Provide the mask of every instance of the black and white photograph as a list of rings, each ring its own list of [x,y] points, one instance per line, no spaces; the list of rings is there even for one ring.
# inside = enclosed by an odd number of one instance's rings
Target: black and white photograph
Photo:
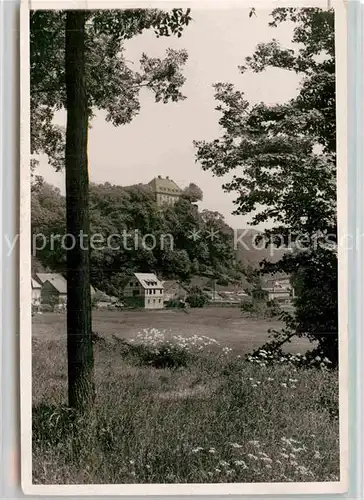
[[[20,251],[24,292],[21,332],[23,483],[33,493],[112,494],[325,493],[345,491],[347,484],[347,425],[346,236],[346,157],[345,78],[345,29],[339,41],[338,29],[346,28],[344,3],[325,1],[309,5],[194,3],[114,3],[111,9],[97,3],[84,10],[38,2],[23,14],[22,77],[22,204],[24,241]]]

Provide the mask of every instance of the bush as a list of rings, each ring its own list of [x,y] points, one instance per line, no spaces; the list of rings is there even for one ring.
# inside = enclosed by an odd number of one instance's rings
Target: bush
[[[178,299],[171,299],[166,303],[166,307],[169,308],[185,308],[185,304],[182,300]]]
[[[201,308],[205,306],[208,302],[208,298],[206,294],[198,287],[192,287],[190,291],[190,293],[186,299],[186,301],[192,309],[193,308]]]
[[[39,308],[40,311],[43,312],[53,312],[54,308],[55,307],[49,304],[41,304]]]
[[[166,369],[164,368],[175,369],[185,367],[192,361],[193,355],[184,349],[167,342],[160,344],[156,347],[142,344],[134,344],[126,341],[122,341],[123,344],[122,353],[125,356],[133,358],[139,366],[150,366],[157,369]]]
[[[276,300],[269,301],[267,302],[259,300],[244,300],[241,305],[241,311],[246,314],[250,317],[265,318],[270,318],[277,317],[281,315],[282,311],[279,304]]]

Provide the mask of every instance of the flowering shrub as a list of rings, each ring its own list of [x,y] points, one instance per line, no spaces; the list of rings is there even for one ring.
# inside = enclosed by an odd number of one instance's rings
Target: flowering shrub
[[[331,361],[322,354],[320,355],[314,351],[310,351],[305,354],[296,353],[298,354],[285,353],[281,349],[271,350],[268,348],[259,348],[245,358],[247,361],[253,363],[263,366],[271,365],[279,363],[280,364],[287,364],[299,368],[312,368],[327,369],[331,367]]]
[[[316,368],[323,369],[334,368],[332,361],[328,358],[319,346],[310,351],[308,351],[304,354],[299,353],[295,354],[288,353],[283,351],[283,345],[290,343],[291,339],[297,335],[294,320],[289,314],[283,312],[282,316],[288,326],[280,330],[269,330],[270,340],[262,346],[255,350],[246,357],[247,361],[264,366],[275,364],[287,364],[299,368]]]
[[[160,331],[155,328],[150,329],[145,329],[138,333],[135,338],[128,341],[123,341],[124,354],[135,357],[143,365],[149,365],[158,368],[174,368],[185,367],[196,358],[196,355],[202,351],[207,351],[210,346],[219,346],[219,343],[214,339],[204,336],[195,335],[188,337],[184,337],[180,335],[167,335],[167,331]],[[224,348],[223,353],[227,354],[232,350],[229,348]]]

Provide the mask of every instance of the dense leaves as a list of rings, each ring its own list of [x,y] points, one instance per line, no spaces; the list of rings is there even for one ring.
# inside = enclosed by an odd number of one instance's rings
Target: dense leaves
[[[154,200],[148,186],[138,185],[125,188],[107,183],[101,185],[91,184],[90,189],[90,208],[91,279],[94,286],[119,297],[131,272],[155,272],[166,278],[176,278],[188,281],[192,275],[198,274],[233,281],[239,279],[241,268],[236,264],[232,231],[226,224],[221,214],[204,210],[200,213],[196,206],[186,199],[182,199],[173,206],[159,207]],[[65,270],[65,251],[63,247],[65,231],[65,200],[58,190],[47,184],[39,181],[33,185],[32,200],[33,252],[44,266],[61,272]]]
[[[86,79],[89,113],[90,119],[97,110],[105,110],[107,120],[116,125],[128,124],[140,111],[139,95],[141,88],[148,88],[154,93],[156,101],[175,101],[185,98],[180,90],[185,80],[180,70],[188,58],[185,51],[167,50],[165,59],[151,58],[143,54],[140,61],[140,71],[136,71],[124,55],[123,42],[141,33],[147,29],[153,29],[157,36],[181,35],[183,29],[190,21],[190,12],[177,9],[167,12],[154,9],[135,9],[119,10],[94,10],[86,12]],[[30,64],[31,86],[31,151],[36,162],[38,154],[44,153],[48,156],[50,164],[59,169],[64,166],[64,153],[65,143],[64,130],[54,123],[54,116],[56,112],[66,108],[65,65],[65,11],[36,11],[30,13]]]

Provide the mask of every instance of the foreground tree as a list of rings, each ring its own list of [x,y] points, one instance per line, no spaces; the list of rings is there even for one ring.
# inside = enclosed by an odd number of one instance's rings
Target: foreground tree
[[[89,122],[96,108],[107,110],[107,119],[115,125],[119,125],[130,122],[140,109],[138,96],[141,88],[146,87],[154,92],[156,101],[175,101],[184,98],[179,89],[184,82],[180,69],[188,57],[185,52],[168,51],[165,60],[149,58],[144,53],[141,59],[141,73],[131,71],[124,60],[122,42],[150,28],[154,29],[159,37],[174,34],[180,36],[183,28],[190,20],[189,13],[177,8],[169,13],[156,10],[139,9],[122,11],[35,11],[31,13],[31,150],[33,154],[46,153],[52,165],[58,168],[66,167],[66,191],[67,231],[70,239],[67,254],[67,289],[68,293],[67,324],[68,377],[69,385],[69,405],[82,412],[91,409],[94,400],[93,359],[91,331],[90,261],[87,141]],[[54,113],[62,108],[67,111],[67,133],[54,124]]]
[[[215,95],[218,102],[217,110],[221,112],[220,124],[224,130],[222,137],[209,143],[202,141],[196,142],[197,158],[205,170],[211,170],[216,177],[233,173],[232,179],[223,186],[227,192],[238,192],[235,214],[252,214],[252,225],[268,222],[274,227],[265,233],[268,242],[281,246],[291,246],[291,251],[275,264],[263,263],[263,272],[285,271],[292,274],[298,293],[296,303],[297,309],[294,327],[298,335],[306,335],[319,342],[319,348],[336,363],[338,331],[337,320],[337,276],[336,163],[334,12],[315,8],[279,8],[272,12],[272,28],[285,21],[294,22],[293,43],[299,44],[296,50],[282,48],[275,39],[270,43],[259,44],[253,56],[247,58],[245,65],[240,67],[241,71],[261,72],[270,66],[296,72],[302,77],[298,96],[281,105],[266,105],[262,103],[251,106],[242,93],[229,83],[215,84]]]
[[[95,393],[93,374],[94,361],[93,357],[91,307],[90,276],[90,245],[82,246],[79,240],[81,234],[89,235],[89,214],[88,205],[89,187],[87,149],[88,131],[88,105],[85,72],[85,11],[68,11],[66,17],[65,67],[67,120],[65,162],[66,176],[66,210],[67,234],[72,236],[67,254],[67,346],[68,364],[69,406],[82,410],[92,407]]]

